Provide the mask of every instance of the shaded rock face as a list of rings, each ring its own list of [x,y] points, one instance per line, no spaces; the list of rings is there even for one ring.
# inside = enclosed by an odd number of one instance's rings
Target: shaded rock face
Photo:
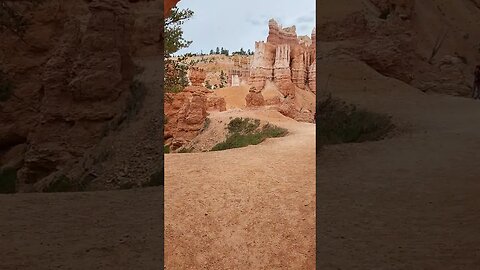
[[[163,40],[162,38],[163,32],[161,25],[163,25],[163,20],[161,10],[161,1],[157,0],[149,1],[136,0],[134,5],[130,5],[135,21],[132,34],[132,54],[137,57],[157,56],[163,52],[162,46]]]
[[[454,95],[467,96],[471,94],[471,88],[474,66],[480,61],[478,40],[480,36],[480,28],[471,22],[477,21],[480,16],[480,6],[469,0],[462,0],[455,2],[439,2],[404,0],[369,0],[361,3],[369,3],[368,8],[353,10],[348,14],[327,19],[318,24],[320,44],[328,44],[328,46],[322,46],[321,57],[345,54],[362,61],[383,75],[400,80],[425,92],[435,92]],[[439,45],[438,51],[434,52],[435,44]]]
[[[44,94],[40,108],[40,122],[28,136],[30,146],[25,155],[25,166],[17,172],[20,183],[31,184],[48,175],[63,165],[69,160],[81,156],[84,151],[95,144],[100,138],[104,126],[108,121],[121,113],[125,106],[129,85],[133,78],[133,64],[130,58],[128,40],[133,22],[127,6],[121,1],[92,1],[88,7],[91,15],[84,33],[80,32],[79,24],[73,20],[66,23],[66,33],[53,56],[47,61],[44,71],[44,81],[43,88]]]
[[[413,14],[414,10],[415,2],[414,0],[370,0],[379,10],[380,14],[379,16],[386,19],[390,15],[398,16],[402,20],[410,19]]]
[[[106,0],[82,1],[67,0],[65,1],[44,1],[39,6],[23,7],[28,19],[31,23],[24,38],[26,43],[20,42],[16,36],[8,32],[0,32],[0,67],[9,77],[13,83],[15,96],[0,104],[0,159],[19,145],[25,145],[21,166],[18,171],[18,192],[35,191],[35,183],[50,176],[70,163],[75,162],[82,158],[86,150],[98,143],[113,124],[123,121],[131,99],[130,86],[133,80],[135,67],[132,61],[136,49],[141,50],[141,38],[133,33],[145,31],[153,24],[136,23],[146,19],[138,15],[135,10],[137,4],[129,4],[136,1]],[[159,51],[149,50],[153,54]]]
[[[251,87],[245,99],[246,99],[246,106],[249,107],[257,107],[266,105],[265,99],[264,98],[261,92],[254,87]]]

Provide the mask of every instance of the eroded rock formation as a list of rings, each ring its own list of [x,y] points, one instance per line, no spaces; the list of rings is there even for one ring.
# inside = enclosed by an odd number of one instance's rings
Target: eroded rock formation
[[[249,107],[255,107],[264,106],[266,103],[264,98],[260,90],[258,90],[254,87],[251,87],[246,97],[246,106]]]
[[[216,96],[214,92],[206,88],[202,85],[206,77],[206,72],[199,68],[191,67],[188,74],[191,85],[187,86],[179,93],[166,93],[165,98],[164,110],[166,119],[164,130],[164,134],[165,144],[170,146],[172,150],[178,149],[192,141],[203,129],[208,115],[208,111],[226,111],[226,103],[223,97]]]
[[[164,135],[165,143],[175,150],[181,147],[189,142],[199,134],[203,127],[207,114],[207,96],[197,89],[188,87],[180,93],[174,94],[168,93],[165,97],[165,104],[164,108],[166,121],[164,129]]]
[[[60,1],[51,1],[47,0],[38,5],[25,4],[19,7],[30,23],[22,42],[17,36],[7,31],[0,33],[0,69],[7,75],[14,87],[13,96],[0,103],[0,166],[9,166],[5,156],[17,155],[22,162],[14,162],[18,180],[17,187],[18,191],[37,191],[36,184],[50,177],[70,164],[79,162],[84,156],[85,152],[99,143],[111,129],[123,122],[131,112],[132,106],[138,98],[132,89],[135,72],[133,57],[147,54],[160,55],[158,27],[152,28],[156,21],[161,20],[161,8],[157,14],[150,12],[148,17],[139,15],[145,6],[155,7],[160,1],[133,1],[111,0],[76,1],[72,0]],[[148,46],[142,40],[148,39],[150,33],[156,36]]]
[[[224,98],[222,97],[216,96],[212,94],[211,94],[207,96],[208,107],[207,111],[225,111],[226,109],[226,102]]]
[[[313,121],[313,109],[310,103],[304,106],[298,97],[298,91],[305,91],[311,94],[316,92],[315,59],[316,52],[315,39],[315,29],[313,29],[311,37],[305,36],[297,36],[295,26],[283,28],[273,19],[269,21],[269,34],[266,42],[261,41],[255,43],[255,51],[250,72],[250,85],[259,91],[263,90],[268,82],[273,82],[283,97],[276,98],[275,101],[269,101],[268,104],[282,104],[281,112],[290,117],[304,121]],[[247,105],[258,98],[254,98],[257,93],[251,93],[247,97]],[[310,117],[305,116],[310,112]],[[302,111],[302,113],[296,113]]]
[[[297,37],[295,26],[283,28],[272,18],[269,22],[269,34],[267,38],[267,42],[260,41],[255,43],[255,52],[253,61],[251,65],[250,84],[258,89],[263,89],[267,80],[276,82],[284,96],[291,95],[294,90],[293,85],[301,89],[315,90],[309,88],[310,82],[316,78],[311,78],[310,71],[315,64],[315,59],[316,47],[312,41],[315,37],[315,29],[312,33],[311,38],[305,36]]]

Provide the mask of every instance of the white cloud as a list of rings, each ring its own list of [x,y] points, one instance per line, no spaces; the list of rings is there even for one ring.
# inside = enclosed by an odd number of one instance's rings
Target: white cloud
[[[185,39],[193,41],[192,45],[188,48],[181,51],[178,53],[193,52],[208,52],[217,47],[223,47],[233,51],[239,50],[240,48],[253,50],[255,41],[266,40],[268,31],[268,20],[275,17],[285,27],[297,24],[297,35],[310,35],[311,31],[315,25],[315,0],[246,0],[239,2],[219,0],[181,0],[178,5],[179,8],[188,8],[194,11],[194,16],[183,25]]]

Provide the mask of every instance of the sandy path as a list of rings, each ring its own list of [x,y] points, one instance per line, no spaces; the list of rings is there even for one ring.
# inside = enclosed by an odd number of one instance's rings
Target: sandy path
[[[81,270],[88,269],[161,269],[162,227],[163,217],[161,213],[162,194],[160,187],[136,190],[101,192],[0,195],[0,270],[36,270],[69,269]]]
[[[288,129],[291,133],[284,138],[269,139],[260,145],[217,152],[181,154],[170,154],[165,157],[165,252],[167,269],[315,269],[315,129],[313,124],[300,123],[287,118],[274,111],[226,111],[210,117],[234,117],[239,116],[263,119]]]
[[[320,81],[325,82],[328,75],[332,74],[328,88],[337,96],[371,110],[389,113],[397,124],[401,126],[402,133],[391,139],[378,142],[325,147],[319,154],[317,166],[320,178],[318,183],[319,195],[319,268],[324,269],[478,269],[480,262],[480,216],[479,212],[480,200],[480,152],[480,103],[469,99],[437,95],[428,95],[395,80],[385,78],[362,64],[344,59],[330,59],[330,61],[318,63],[323,76]]]

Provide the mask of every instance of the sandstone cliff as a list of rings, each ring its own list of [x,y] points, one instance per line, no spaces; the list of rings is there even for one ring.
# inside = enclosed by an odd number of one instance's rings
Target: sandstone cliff
[[[22,39],[8,31],[0,32],[0,68],[8,77],[14,87],[13,96],[0,103],[0,158],[2,167],[7,163],[3,157],[15,153],[20,161],[13,166],[18,170],[18,191],[35,191],[44,188],[38,183],[55,181],[51,178],[61,170],[63,175],[69,173],[64,169],[86,158],[85,154],[96,147],[106,136],[119,127],[137,112],[139,100],[141,96],[139,84],[133,82],[138,70],[133,59],[138,56],[160,55],[160,31],[158,24],[162,19],[160,1],[137,1],[105,0],[83,1],[65,0],[67,1],[45,1],[38,5],[22,5],[18,7],[30,23],[25,35]]]
[[[279,111],[290,117],[304,121],[313,121],[314,106],[312,93],[316,93],[315,58],[316,52],[315,37],[315,29],[313,29],[311,37],[305,36],[297,37],[295,26],[284,28],[273,19],[269,21],[269,34],[266,42],[261,41],[255,43],[255,51],[250,71],[250,85],[256,89],[262,91],[265,87],[267,82],[273,82],[282,96],[279,102],[284,109]],[[309,92],[311,101],[306,104],[301,103],[299,97],[299,92]],[[310,112],[310,117],[298,116],[300,111],[306,112]],[[254,96],[253,92],[249,97],[247,104],[250,104]],[[266,101],[269,105],[273,101]],[[304,96],[309,94],[300,93]]]

